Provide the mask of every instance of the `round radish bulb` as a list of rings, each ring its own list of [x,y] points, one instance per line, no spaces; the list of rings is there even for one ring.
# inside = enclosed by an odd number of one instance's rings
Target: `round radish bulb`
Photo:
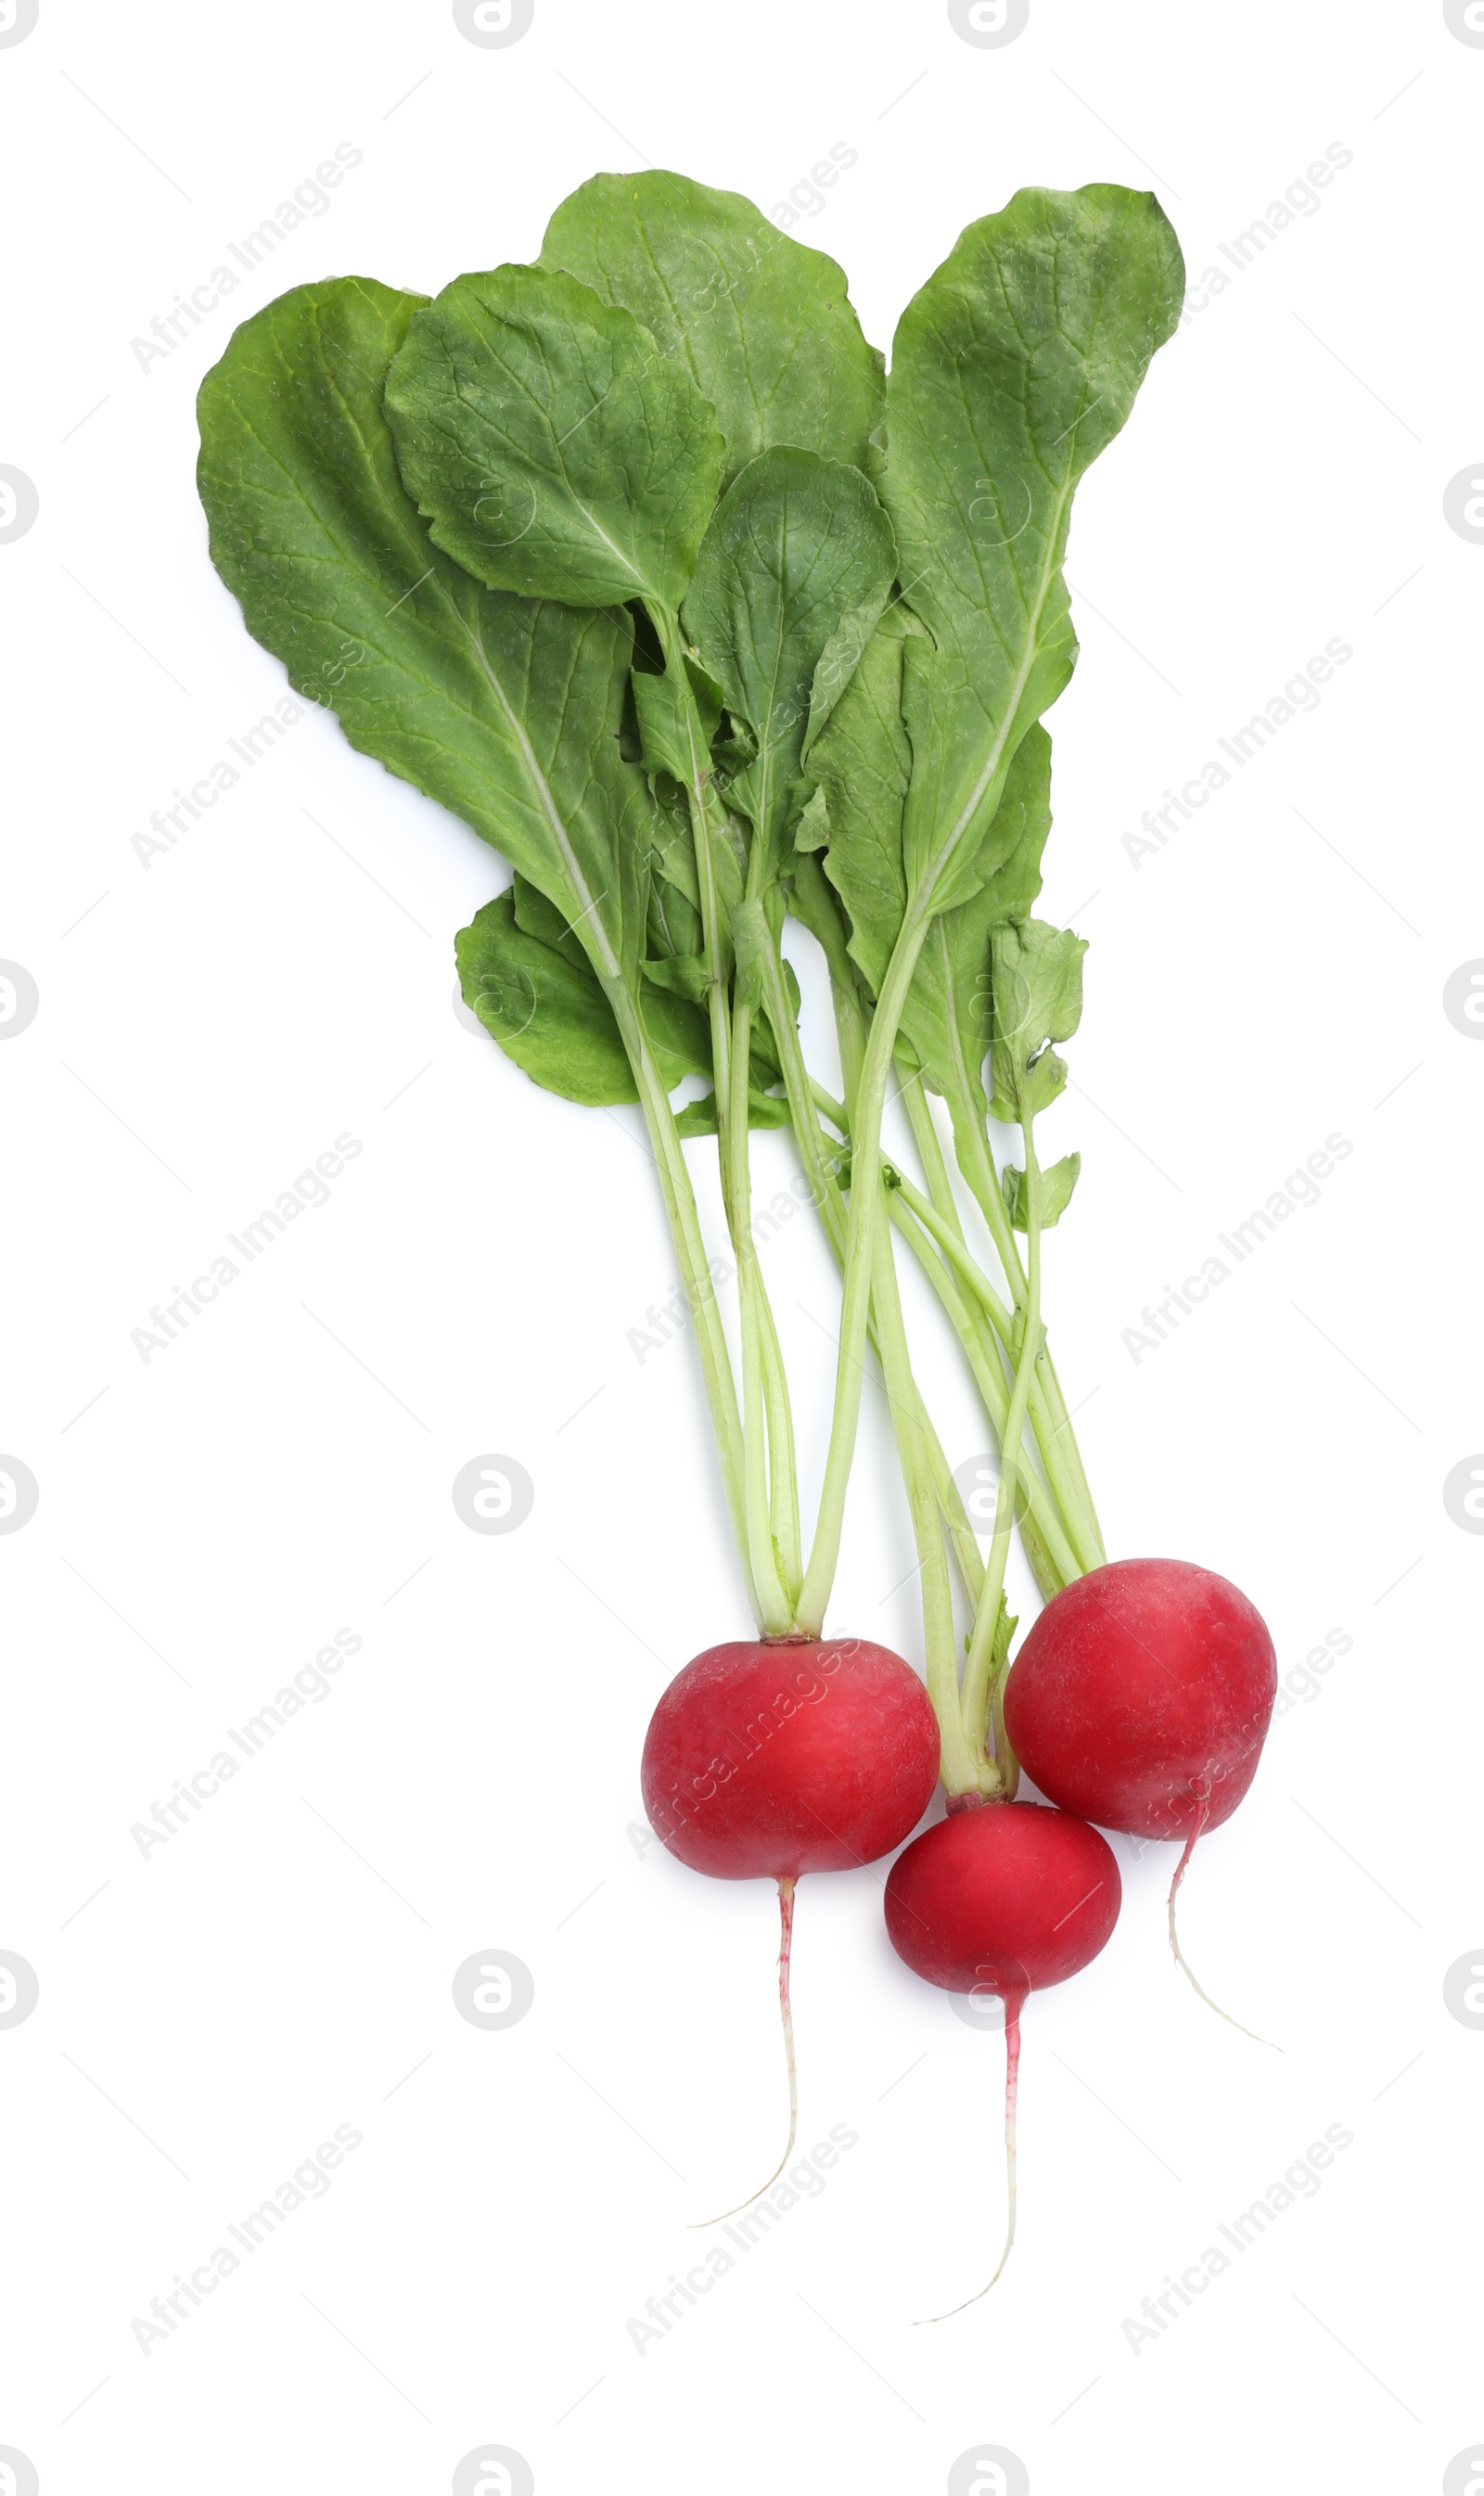
[[[649,1821],[667,1850],[693,1868],[722,1879],[773,1878],[780,1901],[779,1994],[788,2077],[790,2121],[784,2157],[758,2193],[768,2190],[791,2155],[797,2129],[797,2086],[789,1990],[794,1885],[802,1873],[847,1869],[877,1859],[901,1843],[923,1815],[938,1779],[941,1748],[938,1725],[922,1683],[901,1657],[868,1640],[736,1640],[704,1651],[684,1668],[662,1696],[645,1737],[640,1785]]]
[[[1117,1922],[1122,1893],[1117,1860],[1098,1831],[1064,1811],[1037,1804],[993,1801],[957,1810],[908,1845],[888,1876],[884,1904],[888,1935],[901,1957],[925,1980],[955,1993],[996,1993],[1005,2003],[1006,2051],[1005,2127],[1007,2184],[1007,2229],[1002,2259],[991,2280],[965,2304],[988,2293],[1003,2271],[1013,2244],[1016,2219],[1016,2113],[1021,2011],[1029,1992],[1065,1981],[1100,1952]]]
[[[1131,1835],[1186,1841],[1167,1896],[1168,1931],[1174,1958],[1203,2001],[1230,2019],[1199,1982],[1181,1950],[1176,1919],[1176,1899],[1198,1836],[1229,1818],[1252,1783],[1276,1699],[1277,1664],[1272,1639],[1259,1614],[1238,1588],[1213,1572],[1178,1560],[1136,1559],[1110,1563],[1067,1585],[1037,1617],[1009,1672],[1003,1714],[1010,1747],[1041,1792],[1057,1805]]]
[[[735,1641],[705,1650],[682,1669],[660,1699],[646,1736],[641,1766],[642,1797],[652,1825],[667,1849],[694,1869],[727,1880],[764,1876],[792,1881],[804,1872],[845,1869],[876,1859],[902,1842],[924,1813],[938,1778],[941,1737],[923,1684],[901,1657],[867,1640],[848,1638],[819,1641]]]
[[[1190,1837],[1228,1819],[1252,1785],[1276,1699],[1277,1666],[1273,1643],[1259,1613],[1233,1584],[1209,1570],[1175,1560],[1135,1559],[1110,1563],[1068,1584],[1036,1618],[1009,1672],[1003,1705],[1009,1745],[1041,1793],[1063,1808],[1129,1834],[1158,1838]]]
[[[884,1904],[888,1935],[901,1957],[925,1980],[955,1993],[995,1992],[1017,2013],[1028,1992],[1063,1981],[1088,1964],[1104,1948],[1117,1920],[1122,1896],[1118,1863],[1102,1835],[1080,1819],[1038,1803],[992,1802],[958,1810],[915,1839],[898,1857],[887,1880]]]

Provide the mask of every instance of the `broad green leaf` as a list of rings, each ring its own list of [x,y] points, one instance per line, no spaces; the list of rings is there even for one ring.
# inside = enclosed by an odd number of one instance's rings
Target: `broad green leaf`
[[[732,823],[719,800],[712,744],[722,712],[722,694],[699,662],[680,648],[677,634],[668,666],[663,673],[634,670],[632,686],[643,760],[663,811],[668,819],[668,791],[673,788],[686,812],[683,832],[687,862],[682,864],[677,855],[682,827],[678,810],[674,817],[675,840],[665,836],[665,870],[699,908],[700,892],[692,795],[703,818],[709,881],[714,882],[723,926],[743,896],[746,853],[740,827]]]
[[[1065,1087],[1067,1068],[1049,1043],[1068,1039],[1078,1026],[1082,1006],[1082,962],[1088,944],[1070,932],[1034,919],[997,928],[992,937],[993,1025],[991,1045],[992,1114],[1010,1123],[1038,1114]]]
[[[719,727],[722,702],[721,690],[712,685],[703,671],[685,658],[682,671],[672,668],[662,673],[634,670],[633,691],[644,760],[651,772],[664,769],[684,788],[690,780],[692,757],[687,729],[692,718],[708,744]]]
[[[829,834],[827,802],[824,789],[817,784],[808,799],[795,830],[794,847],[801,854],[819,853],[827,848]]]
[[[848,998],[857,1000],[861,1021],[870,1013],[863,981],[849,952],[849,925],[844,907],[825,875],[820,857],[806,849],[797,851],[788,882],[788,908],[792,916],[814,936],[825,956],[839,1013]],[[819,792],[819,815],[813,828],[819,828],[822,811],[822,796]]]
[[[651,880],[647,929],[648,958],[703,959],[700,952],[703,931],[699,916],[684,886],[671,881],[662,870],[657,859]]]
[[[678,898],[659,874],[650,885],[650,951],[641,967],[647,990],[643,1008],[645,1024],[666,1083],[671,1086],[686,1073],[711,1074],[709,1024],[706,1013],[693,1010],[705,1005],[708,985],[704,962],[696,954],[678,954],[670,943],[659,907],[663,896],[673,918]],[[581,970],[587,960],[578,938],[557,909],[535,887],[517,874],[510,888],[516,927]],[[632,1087],[622,1098],[636,1097]]]
[[[1004,922],[1027,920],[1040,888],[1040,858],[1050,828],[1050,738],[1038,724],[1028,731],[1009,765],[994,827],[997,848],[1010,844],[1005,861],[974,896],[933,920],[915,967],[901,1028],[931,1087],[946,1096],[955,1118],[970,1117],[981,1127],[988,1108],[981,1076],[991,1035],[991,935]]]
[[[530,881],[516,873],[510,889],[516,925],[526,933],[563,955],[571,963],[580,968],[587,959],[580,942],[559,909]]]
[[[662,772],[650,775],[657,806],[652,859],[651,920],[658,905],[665,932],[660,950],[680,953],[700,950],[699,896],[690,809],[686,794],[671,776]]]
[[[637,1093],[627,1053],[603,991],[586,963],[577,964],[517,924],[513,893],[504,892],[488,903],[455,938],[455,956],[463,998],[508,1055],[541,1087],[577,1104],[603,1106],[636,1100]]]
[[[644,969],[646,980],[656,987],[698,1005],[706,1002],[712,983],[708,966],[703,955],[696,953],[680,955],[667,952],[646,958]]]
[[[494,897],[455,938],[455,955],[463,997],[509,1056],[541,1086],[577,1104],[600,1106],[635,1102],[638,1094],[623,1041],[604,991],[557,914],[544,901],[533,910],[528,887],[519,895],[512,889]],[[687,1074],[710,1072],[710,1048],[705,1017],[675,997],[645,998],[644,1020],[665,1082],[671,1087]],[[532,933],[532,920],[541,922],[544,933]]]
[[[716,1101],[714,1092],[687,1106],[677,1113],[677,1131],[683,1139],[713,1137],[718,1133]],[[751,1089],[749,1096],[749,1127],[753,1129],[779,1129],[790,1123],[788,1102]]]
[[[664,354],[635,319],[560,270],[508,265],[458,278],[417,315],[387,377],[386,400],[403,478],[431,524],[432,539],[488,586],[599,608],[641,596],[677,609],[719,489],[724,448],[711,409],[681,363]]]
[[[718,506],[702,542],[683,613],[684,627],[733,717],[746,723],[757,752],[728,794],[728,803],[750,814],[757,838],[748,875],[752,892],[765,891],[775,879],[792,822],[805,802],[799,778],[807,738],[840,701],[887,600],[896,564],[891,529],[876,494],[859,470],[810,452],[783,447],[764,452],[744,470]]]
[[[1075,483],[1124,424],[1152,356],[1177,327],[1185,278],[1176,236],[1153,196],[1100,183],[1074,193],[1023,189],[1003,211],[972,225],[901,317],[888,385],[889,456],[882,492],[897,534],[903,589],[934,637],[905,653],[904,709],[914,761],[903,840],[909,887],[938,909],[966,898],[1006,855],[994,820],[1005,773],[1020,738],[1067,682],[1077,652],[1062,568]]]
[[[833,261],[779,232],[749,201],[665,171],[632,175],[599,174],[558,207],[542,240],[541,266],[563,268],[637,318],[667,358],[684,366],[714,410],[726,440],[727,482],[769,447],[788,443],[870,469],[883,403],[882,358],[866,343],[848,295],[845,274]]]
[[[386,374],[422,299],[360,278],[295,288],[241,326],[201,387],[200,485],[215,562],[256,638],[284,662],[296,693],[336,712],[351,743],[461,817],[555,902],[604,978],[634,977],[642,945],[652,802],[641,771],[622,760],[617,740],[633,643],[628,617],[490,593],[438,550],[401,480],[382,407]]]
[[[897,939],[908,898],[902,845],[903,812],[913,761],[901,711],[904,646],[919,629],[899,604],[886,610],[865,649],[850,684],[810,752],[809,772],[822,793],[826,841],[824,870],[849,914],[850,953],[874,993],[879,988]],[[800,827],[813,846],[821,827],[818,815]]]
[[[1069,1201],[1080,1171],[1080,1154],[1073,1153],[1060,1160],[1042,1172],[1040,1195],[1040,1226],[1043,1230],[1055,1227]],[[1023,1232],[1028,1230],[1028,1196],[1025,1171],[1014,1166],[1005,1166],[1002,1171],[1003,1191],[1012,1226]]]

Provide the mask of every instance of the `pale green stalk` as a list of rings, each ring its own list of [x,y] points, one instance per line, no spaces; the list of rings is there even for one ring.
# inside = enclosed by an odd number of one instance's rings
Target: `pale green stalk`
[[[1027,1289],[1023,1321],[1025,1331],[1005,1431],[993,1537],[972,1638],[963,1687],[962,1709],[966,1733],[977,1759],[987,1756],[990,1689],[996,1660],[1005,1571],[1019,1473],[1021,1442],[1040,1342],[1041,1232],[1040,1174],[1032,1134],[1032,1118],[1021,1120],[1026,1158],[1025,1180],[1027,1222]]]

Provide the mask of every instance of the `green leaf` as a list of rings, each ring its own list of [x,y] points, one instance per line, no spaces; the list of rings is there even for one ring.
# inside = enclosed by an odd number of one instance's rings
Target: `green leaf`
[[[509,1056],[541,1087],[583,1106],[607,1106],[637,1101],[638,1095],[627,1052],[604,991],[557,913],[527,889],[503,892],[483,907],[455,939],[455,956],[464,999]],[[672,1088],[684,1076],[710,1070],[709,1035],[705,1015],[674,996],[655,996],[644,999],[644,1020],[665,1085]],[[533,919],[545,927],[545,935],[532,931]]]
[[[762,850],[748,871],[751,890],[764,890],[776,876],[792,821],[802,809],[801,765],[810,731],[840,698],[885,604],[896,565],[890,525],[871,485],[856,468],[795,448],[777,448],[749,463],[719,505],[704,535],[682,621],[732,716],[746,724],[757,746],[754,760],[728,792],[728,803],[750,813]]]
[[[794,847],[801,854],[819,853],[827,848],[829,837],[828,806],[824,788],[820,785],[815,787],[803,810],[795,830]]]
[[[1055,1227],[1069,1201],[1080,1171],[1080,1154],[1073,1153],[1060,1160],[1041,1173],[1039,1225],[1043,1230]],[[1024,1170],[1010,1164],[1002,1170],[1002,1187],[1012,1226],[1022,1232],[1028,1231],[1027,1193]]]
[[[686,793],[671,776],[662,771],[651,774],[657,811],[651,872],[656,883],[663,882],[674,896],[682,897],[698,926],[699,897],[689,802]],[[669,942],[664,949],[669,952],[698,951],[697,943]],[[665,910],[669,916],[670,904],[666,897]]]
[[[1153,196],[1103,183],[1073,193],[1023,189],[1003,211],[972,225],[904,313],[896,334],[888,390],[889,457],[882,492],[896,531],[906,593],[934,637],[907,650],[903,701],[914,763],[903,834],[908,885],[939,909],[967,898],[1007,854],[994,819],[1008,764],[1027,728],[1059,695],[1072,671],[1076,648],[1062,568],[1073,491],[1081,475],[1123,426],[1153,354],[1177,327],[1185,280],[1175,234]]]
[[[489,586],[600,608],[641,596],[677,609],[719,489],[724,448],[711,409],[681,363],[665,356],[634,317],[557,269],[506,266],[458,278],[416,317],[387,378],[386,400],[403,477],[431,524],[433,540]]]
[[[663,769],[684,788],[691,780],[692,757],[688,728],[693,718],[709,743],[719,726],[722,704],[721,691],[710,682],[702,669],[685,661],[685,675],[678,679],[673,670],[659,673],[636,670],[632,682],[645,765],[652,773]]]
[[[646,980],[655,987],[700,1005],[706,1002],[711,983],[710,972],[704,956],[698,953],[685,955],[664,954],[647,958],[643,967]]]
[[[1067,1065],[1047,1043],[1068,1039],[1078,1027],[1082,1006],[1082,961],[1087,950],[1086,941],[1035,919],[998,928],[992,938],[993,1025],[991,1047],[992,1114],[1010,1123],[1038,1114],[1065,1088]]]
[[[716,1136],[718,1130],[715,1092],[686,1106],[677,1115],[677,1131],[683,1139]],[[786,1100],[762,1094],[753,1088],[749,1095],[749,1127],[753,1129],[778,1129],[789,1124],[789,1110]]]
[[[824,954],[836,997],[837,1013],[847,999],[857,1000],[860,1017],[868,1015],[869,1008],[861,974],[849,953],[849,925],[844,907],[826,877],[819,856],[806,850],[796,854],[788,887],[788,907],[793,918],[815,937]]]
[[[904,645],[919,629],[899,604],[885,612],[866,647],[850,682],[811,750],[809,769],[823,796],[827,847],[824,854],[825,873],[849,913],[850,953],[874,993],[881,986],[908,904],[902,843],[903,813],[913,759],[901,713]],[[811,815],[807,836],[817,846],[820,820]]]
[[[458,815],[553,900],[604,978],[634,977],[643,940],[652,803],[642,772],[623,760],[617,743],[633,643],[628,617],[492,594],[438,550],[401,481],[382,405],[386,372],[422,299],[359,278],[295,288],[241,326],[201,386],[200,484],[214,561],[256,638],[284,662],[295,692],[335,711],[351,743]]]
[[[616,1022],[601,986],[585,962],[579,965],[518,925],[513,893],[504,892],[488,903],[455,938],[455,956],[463,998],[508,1055],[541,1087],[578,1104],[603,1106],[635,1101],[637,1090]]]
[[[1050,738],[1038,724],[1028,731],[1011,762],[994,827],[997,847],[1012,842],[1004,863],[973,898],[934,919],[917,962],[903,1015],[902,1030],[931,1087],[946,1096],[955,1118],[972,1117],[981,1127],[988,1110],[981,1074],[990,1043],[992,986],[991,931],[1007,921],[1026,920],[1040,889],[1040,858],[1050,828]]]
[[[760,1006],[763,990],[763,968],[773,949],[774,931],[768,912],[761,898],[755,896],[745,901],[733,916],[731,926],[737,991],[756,1009]]]
[[[529,880],[516,874],[510,888],[517,927],[560,953],[578,969],[585,966],[586,958],[582,946],[559,909]]]
[[[647,934],[648,959],[699,958],[703,933],[699,915],[684,888],[675,884],[660,869],[657,860],[650,887]]]
[[[664,357],[683,366],[714,410],[727,442],[727,481],[770,446],[788,443],[870,469],[883,406],[882,358],[867,344],[848,296],[846,275],[833,261],[782,234],[749,201],[665,171],[634,175],[599,174],[555,210],[543,241],[541,265],[568,270],[611,303],[625,305],[654,337]]]

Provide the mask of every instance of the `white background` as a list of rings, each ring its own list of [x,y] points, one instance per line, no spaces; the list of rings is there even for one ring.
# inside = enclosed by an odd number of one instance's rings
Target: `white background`
[[[30,2456],[44,2491],[443,2490],[483,2437],[524,2455],[541,2493],[943,2488],[978,2437],[1019,2455],[1036,2493],[1433,2488],[1483,2425],[1475,2284],[1483,2038],[1444,2008],[1443,1973],[1484,1940],[1477,1837],[1479,1541],[1444,1513],[1443,1477],[1481,1444],[1476,1179],[1483,1050],[1442,1014],[1444,979],[1484,951],[1475,734],[1480,549],[1445,525],[1443,489],[1481,452],[1477,288],[1483,58],[1430,6],[1038,1],[1015,44],[973,49],[938,8],[545,0],[514,47],[476,49],[439,5],[273,0],[252,12],[43,3],[36,31],[0,54],[8,364],[0,458],[35,480],[41,517],[0,555],[9,791],[1,952],[35,976],[41,1011],[4,1048],[7,1354],[0,1442],[41,1483],[36,1517],[1,1544],[0,1942],[38,1971],[40,2007],[0,2038],[0,2443]],[[636,1765],[649,1708],[689,1653],[746,1625],[688,1343],[637,1361],[626,1339],[673,1277],[634,1113],[581,1112],[541,1095],[452,1013],[451,933],[504,879],[493,854],[309,717],[178,846],[144,867],[130,842],[284,690],[209,568],[193,481],[195,387],[240,315],[304,278],[358,270],[419,288],[536,250],[551,207],[594,170],[665,164],[773,205],[838,141],[859,156],[801,232],[841,260],[877,341],[962,228],[1026,183],[1155,182],[1196,275],[1332,142],[1354,163],[1160,355],[1126,433],[1081,490],[1068,561],[1084,658],[1054,717],[1057,813],[1042,910],[1090,937],[1086,1014],[1047,1149],[1083,1151],[1082,1188],[1048,1258],[1054,1338],[1114,1553],[1171,1551],[1226,1571],[1259,1603],[1289,1672],[1335,1627],[1354,1645],[1274,1727],[1252,1796],[1195,1859],[1184,1932],[1206,1982],[1283,2055],[1211,2017],[1173,1970],[1162,1932],[1169,1852],[1118,1841],[1127,1906],[1103,1958],[1026,2013],[1019,2246],[994,2297],[931,2331],[910,2325],[978,2286],[999,2252],[1001,2050],[895,1962],[880,1920],[881,1869],[803,1885],[794,1965],[806,2148],[841,2123],[859,2136],[826,2183],[642,2356],[625,2327],[708,2240],[687,2231],[773,2163],[784,2114],[767,1887],[703,1883],[641,1841]],[[920,1654],[906,1527],[877,1402],[869,1404],[833,1622]],[[345,1624],[365,1641],[332,1688],[147,1862],[130,1830]],[[130,1332],[345,1131],[364,1145],[330,1193],[165,1352],[141,1363]],[[130,2326],[342,2122],[364,2134],[332,2186],[145,2355]],[[241,291],[145,374],[130,344],[343,140],[364,161]],[[1333,636],[1354,658],[1191,827],[1135,868],[1123,839]],[[1179,1333],[1134,1363],[1122,1333],[1334,1132],[1353,1153]],[[1354,2142],[1252,2251],[1136,2355],[1122,2326],[1333,2123]],[[816,1479],[831,1354],[832,1271],[803,1215],[766,1251]],[[475,1536],[449,1503],[455,1470],[486,1451],[517,1457],[537,1490],[519,1533]],[[452,1971],[490,1947],[530,1965],[536,2008],[498,2035],[456,2015]],[[921,1371],[954,1461],[984,1444],[947,1345],[913,1300]],[[760,1185],[792,1175],[784,1140],[764,1139]]]

